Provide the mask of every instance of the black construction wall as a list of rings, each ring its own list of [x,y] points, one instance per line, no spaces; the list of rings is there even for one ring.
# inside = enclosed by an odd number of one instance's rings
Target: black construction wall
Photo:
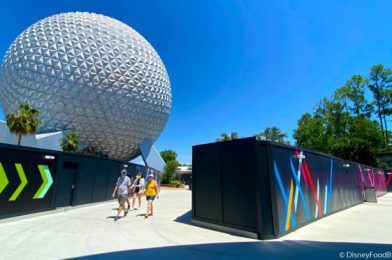
[[[199,146],[193,146],[193,164],[192,168],[193,172],[193,218],[231,227],[234,227],[249,231],[257,232],[258,224],[256,202],[256,175],[257,167],[256,148],[255,143],[251,140],[242,139],[240,142],[220,142]],[[237,153],[240,149],[241,153]]]
[[[4,144],[0,144],[0,162],[9,182],[0,194],[0,218],[53,209],[60,207],[73,206],[108,200],[112,199],[112,194],[116,181],[120,174],[121,166],[125,163],[118,161],[104,158],[52,151]],[[43,198],[33,198],[41,186],[43,182],[38,166],[41,165],[47,166],[53,179],[53,183],[49,188]],[[20,194],[14,201],[9,201],[21,182],[15,166],[15,164],[20,164],[25,172],[27,184]],[[129,167],[128,171],[134,178],[138,171],[147,174],[148,170],[144,166],[127,163]],[[0,166],[0,189],[5,182]],[[45,156],[51,156],[50,159],[45,159]]]
[[[225,158],[221,162],[222,197],[223,201],[222,207],[223,211],[222,217],[222,222],[228,225],[241,226],[245,229],[253,230],[257,230],[257,208],[255,207],[256,189],[256,177],[257,169],[255,147],[255,143],[251,140],[248,141],[244,140],[241,142],[224,142],[220,144],[221,154],[221,158]],[[239,155],[237,149],[242,151]],[[243,212],[242,214],[238,214],[238,212]]]
[[[111,199],[113,190],[120,173],[121,167],[125,163],[117,161],[103,158],[77,156],[75,155],[65,155],[62,157],[63,163],[73,163],[76,167],[76,173],[74,197],[72,203],[73,206],[94,202],[98,202]],[[128,171],[134,178],[136,174],[136,165],[128,164]],[[63,194],[58,193],[58,197]],[[138,166],[143,168],[142,166]]]
[[[237,140],[193,146],[193,219],[258,233],[260,239],[266,239],[283,235],[317,219],[363,202],[365,198],[365,188],[374,187],[377,196],[385,195],[385,177],[383,172],[373,168],[315,152],[269,142],[259,142],[252,138],[246,138]]]
[[[30,150],[18,149],[14,149],[12,146],[2,145],[0,147],[0,161],[2,168],[0,166],[0,183],[4,183],[5,187],[0,194],[0,217],[6,215],[12,216],[17,215],[21,212],[36,212],[51,209],[52,207],[53,193],[53,183],[42,198],[34,198],[34,196],[40,188],[43,182],[38,166],[40,165],[47,166],[53,179],[55,179],[57,175],[57,166],[58,158],[57,154],[49,152],[35,152]],[[11,198],[21,184],[21,180],[17,171],[15,164],[19,164],[23,170],[27,183],[21,191],[18,197],[14,196],[14,200]],[[49,160],[45,159],[45,155],[54,156],[55,160]],[[6,183],[8,179],[8,185]]]
[[[193,217],[199,219],[208,221],[213,223],[222,224],[223,220],[222,215],[223,211],[222,206],[223,199],[222,198],[221,164],[221,148],[219,142],[202,146],[193,146],[193,154],[192,175],[193,185],[192,187],[193,191],[192,195],[193,201]]]

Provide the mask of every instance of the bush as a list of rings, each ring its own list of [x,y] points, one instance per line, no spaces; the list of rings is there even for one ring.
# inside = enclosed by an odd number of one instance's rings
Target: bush
[[[165,167],[161,176],[161,183],[164,184],[169,184],[172,179],[173,179],[173,175],[174,175],[178,166],[178,162],[174,160],[173,161],[169,161],[167,162]]]
[[[169,184],[175,184],[176,185],[181,183],[177,180],[171,180],[170,179]]]

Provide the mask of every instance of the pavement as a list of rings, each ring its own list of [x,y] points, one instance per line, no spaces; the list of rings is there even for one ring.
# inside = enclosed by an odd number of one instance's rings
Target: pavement
[[[114,221],[116,202],[112,201],[65,211],[55,211],[48,214],[0,224],[0,259],[59,259],[70,258],[93,259],[214,259],[289,259],[294,257],[298,259],[310,258],[327,259],[392,259],[392,193],[387,194],[380,198],[378,204],[364,203],[333,215],[323,218],[279,239],[267,241],[261,241],[237,236],[200,227],[191,224],[191,192],[186,190],[164,190],[155,202],[154,216],[144,220],[146,202],[142,200],[142,208],[129,213],[127,217]]]

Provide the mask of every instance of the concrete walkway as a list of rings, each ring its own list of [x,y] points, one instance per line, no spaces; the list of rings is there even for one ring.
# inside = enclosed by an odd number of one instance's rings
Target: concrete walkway
[[[146,219],[141,215],[146,207],[144,199],[142,209],[131,212],[128,216],[115,222],[113,218],[117,204],[112,201],[93,206],[7,223],[0,224],[0,259],[53,259],[78,257],[96,259],[184,259],[247,259],[251,258],[264,259],[282,259],[296,257],[311,257],[335,259],[340,259],[339,252],[345,259],[355,253],[385,253],[392,252],[392,194],[388,194],[379,199],[378,205],[365,203],[312,223],[280,239],[272,241],[260,241],[231,235],[190,225],[191,192],[186,190],[174,191],[161,192],[161,198],[156,201],[154,216]]]

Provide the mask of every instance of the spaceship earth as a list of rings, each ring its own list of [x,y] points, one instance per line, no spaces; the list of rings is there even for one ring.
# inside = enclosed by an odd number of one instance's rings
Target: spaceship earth
[[[21,33],[11,45],[7,51],[0,67],[0,100],[5,114],[17,111],[20,103],[27,102],[40,111],[41,124],[37,133],[43,133],[73,129],[80,134],[80,143],[84,145],[86,150],[106,155],[111,158],[122,160],[130,160],[140,154],[139,146],[144,139],[156,140],[166,125],[171,108],[171,88],[168,74],[162,61],[157,53],[147,40],[126,24],[109,17],[92,13],[72,12],[51,16],[37,22]]]

